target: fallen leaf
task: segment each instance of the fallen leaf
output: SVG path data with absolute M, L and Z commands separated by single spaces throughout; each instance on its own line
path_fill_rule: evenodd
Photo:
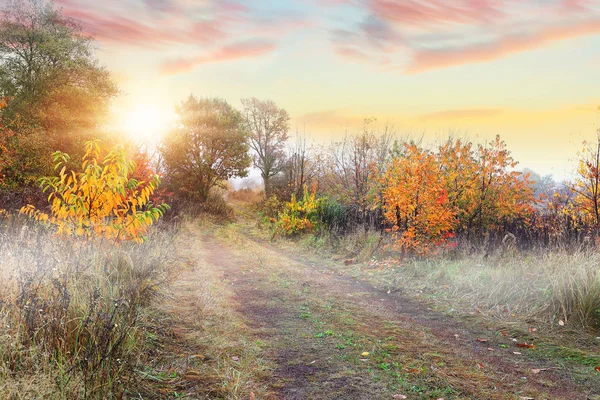
M 492 347 L 486 349 L 490 351 L 495 351 L 494 348 L 490 348 Z
M 598 372 L 600 372 L 600 366 L 597 366 L 593 369 L 596 370 Z
M 504 331 L 502 331 L 500 332 L 502 336 L 507 336 L 508 334 L 508 332 Z
M 488 340 L 480 338 L 477 338 L 476 341 L 482 343 L 486 343 Z
M 560 326 L 564 326 L 565 324 L 566 323 L 562 320 L 559 320 L 558 323 Z
M 255 400 L 255 396 L 254 392 L 250 392 L 250 400 Z
M 477 363 L 477 365 L 480 369 L 484 369 L 486 367 L 481 363 Z
M 407 399 L 407 396 L 400 394 L 396 394 L 392 396 L 394 397 L 392 398 L 397 399 Z
M 370 355 L 370 353 L 365 351 L 366 352 L 361 353 L 361 356 L 366 357 Z
M 409 369 L 407 372 L 410 373 L 414 373 L 419 372 L 419 370 L 414 368 Z

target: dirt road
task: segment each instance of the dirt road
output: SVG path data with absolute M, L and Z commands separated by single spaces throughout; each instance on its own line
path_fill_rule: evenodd
M 600 387 L 576 374 L 576 369 L 533 348 L 517 348 L 511 337 L 489 329 L 483 321 L 463 321 L 435 312 L 397 292 L 389 293 L 339 272 L 334 263 L 302 250 L 283 250 L 275 244 L 245 235 L 234 227 L 191 227 L 184 235 L 179 247 L 182 257 L 189 266 L 174 287 L 173 298 L 164 306 L 181 315 L 172 321 L 174 331 L 185 331 L 184 338 L 196 337 L 199 348 L 184 347 L 179 349 L 180 358 L 191 357 L 186 353 L 203 352 L 202 359 L 180 365 L 182 380 L 179 384 L 191 398 L 346 399 L 559 399 L 599 399 Z M 207 366 L 222 371 L 214 380 L 201 379 L 195 371 Z M 207 391 L 205 385 L 222 388 Z

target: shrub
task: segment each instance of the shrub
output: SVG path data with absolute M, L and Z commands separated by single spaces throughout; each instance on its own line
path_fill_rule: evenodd
M 324 198 L 319 203 L 318 210 L 319 220 L 323 227 L 335 231 L 344 231 L 346 228 L 350 219 L 349 209 L 337 201 L 329 198 Z
M 279 212 L 277 220 L 275 224 L 275 233 L 280 233 L 287 236 L 313 231 L 318 226 L 319 220 L 318 208 L 322 199 L 316 199 L 316 186 L 310 193 L 305 185 L 302 200 L 298 201 L 293 193 L 290 202 L 286 202 L 281 212 Z
M 99 161 L 101 152 L 99 141 L 86 142 L 86 151 L 82 163 L 81 172 L 67 171 L 68 155 L 61 152 L 54 152 L 53 157 L 56 171 L 60 169 L 59 176 L 42 178 L 40 182 L 45 192 L 50 192 L 48 198 L 52 215 L 41 212 L 30 205 L 22 208 L 20 212 L 34 217 L 39 221 L 48 222 L 56 226 L 58 234 L 74 235 L 88 237 L 103 237 L 117 241 L 125 239 L 141 242 L 149 227 L 162 216 L 168 207 L 167 205 L 153 206 L 150 202 L 150 198 L 159 184 L 159 179 L 156 174 L 147 182 L 140 182 L 130 178 L 134 170 L 134 164 L 127 161 L 124 148 L 120 145 L 113 148 L 104 158 L 102 162 Z

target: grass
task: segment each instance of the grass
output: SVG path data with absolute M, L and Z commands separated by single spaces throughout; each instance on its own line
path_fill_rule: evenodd
M 583 252 L 570 253 L 557 251 L 505 255 L 501 254 L 487 259 L 477 256 L 471 256 L 454 259 L 443 258 L 400 262 L 389 259 L 374 261 L 360 272 L 376 276 L 390 290 L 401 288 L 410 288 L 431 299 L 447 299 L 450 310 L 460 307 L 504 321 L 512 321 L 515 317 L 540 323 L 548 328 L 584 330 L 594 331 L 600 328 L 600 254 Z
M 142 362 L 145 346 L 143 323 L 147 310 L 169 279 L 170 272 L 167 268 L 171 253 L 166 236 L 173 236 L 171 231 L 156 232 L 143 244 L 124 243 L 119 246 L 107 241 L 85 241 L 72 238 L 58 238 L 43 227 L 16 219 L 5 219 L 0 222 L 0 348 L 0 398 L 117 398 L 136 386 L 136 366 Z

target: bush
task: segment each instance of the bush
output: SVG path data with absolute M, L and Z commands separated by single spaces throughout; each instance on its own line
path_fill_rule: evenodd
M 333 231 L 342 232 L 346 230 L 350 219 L 349 209 L 337 201 L 329 198 L 325 198 L 319 203 L 318 212 L 319 220 L 322 226 L 327 229 Z
M 302 200 L 297 201 L 295 195 L 293 194 L 290 202 L 286 202 L 281 212 L 279 212 L 277 220 L 275 224 L 275 234 L 279 233 L 288 236 L 294 235 L 300 233 L 305 233 L 314 231 L 319 223 L 319 218 L 318 211 L 319 205 L 322 199 L 316 199 L 316 187 L 309 193 L 308 188 L 305 186 Z

